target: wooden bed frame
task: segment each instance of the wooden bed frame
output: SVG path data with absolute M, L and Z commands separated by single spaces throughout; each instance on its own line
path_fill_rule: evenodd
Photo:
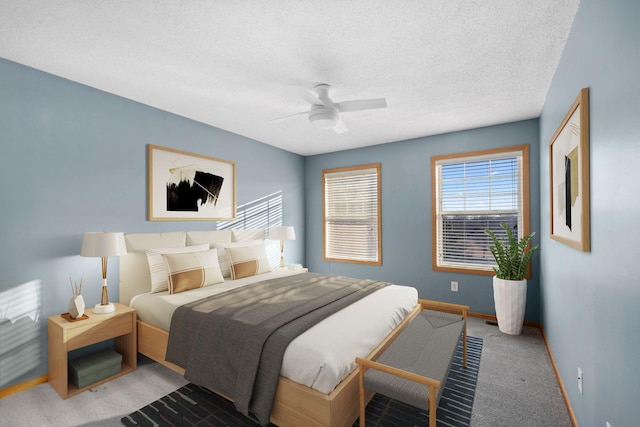
M 359 415 L 359 397 L 358 368 L 356 368 L 329 394 L 325 394 L 313 389 L 283 377 L 279 380 L 271 416 L 271 422 L 281 427 L 298 427 L 302 425 L 313 427 L 351 427 Z M 165 360 L 169 332 L 139 320 L 137 322 L 138 352 L 167 367 L 183 375 L 185 370 Z M 369 357 L 375 358 L 387 348 L 393 340 L 422 309 L 419 303 L 414 310 L 370 353 Z M 367 402 L 373 397 L 373 393 L 369 393 L 366 397 Z
M 283 377 L 279 380 L 270 421 L 281 427 L 298 427 L 302 425 L 310 427 L 347 427 L 352 426 L 359 414 L 359 398 L 358 369 L 356 368 L 328 395 Z M 119 301 L 128 306 L 132 296 L 150 291 L 150 275 L 145 250 L 156 248 L 174 248 L 209 243 L 209 244 L 258 239 L 264 239 L 264 230 L 260 229 L 242 230 L 187 231 L 156 233 L 126 233 L 127 254 L 119 257 L 120 269 Z M 168 342 L 168 331 L 137 319 L 138 352 L 158 362 L 183 375 L 185 370 L 165 360 L 165 356 Z M 370 354 L 369 357 L 377 357 L 421 310 L 420 303 Z M 373 392 L 366 396 L 367 402 L 372 398 Z

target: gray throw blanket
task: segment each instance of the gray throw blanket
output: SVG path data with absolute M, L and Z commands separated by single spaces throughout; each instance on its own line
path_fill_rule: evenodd
M 283 355 L 289 343 L 300 334 L 325 318 L 369 294 L 388 285 L 388 283 L 312 273 L 304 273 L 269 280 L 249 285 L 179 307 L 172 315 L 166 360 L 185 368 L 185 378 L 194 383 L 208 388 L 233 400 L 237 409 L 244 414 L 253 413 L 262 425 L 268 424 L 279 377 Z

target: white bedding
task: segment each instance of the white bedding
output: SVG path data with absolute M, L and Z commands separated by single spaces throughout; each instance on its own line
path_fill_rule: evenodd
M 322 321 L 299 336 L 290 343 L 284 354 L 281 375 L 299 383 L 328 394 L 355 368 L 355 357 L 364 357 L 388 335 L 417 304 L 418 297 L 416 288 L 396 285 L 390 285 L 371 294 Z M 172 313 L 181 305 L 252 283 L 286 275 L 303 273 L 284 269 L 236 280 L 227 280 L 223 283 L 176 294 L 170 295 L 166 292 L 140 294 L 132 299 L 130 305 L 136 308 L 138 319 L 169 331 Z

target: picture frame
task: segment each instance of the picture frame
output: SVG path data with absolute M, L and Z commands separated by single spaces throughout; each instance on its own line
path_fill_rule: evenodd
M 550 141 L 549 154 L 550 184 L 550 232 L 551 238 L 584 252 L 590 252 L 590 182 L 589 159 L 589 89 L 583 87 Z
M 235 162 L 208 156 L 191 153 L 185 151 L 148 144 L 147 148 L 148 166 L 148 221 L 193 221 L 234 220 L 236 215 L 236 166 Z

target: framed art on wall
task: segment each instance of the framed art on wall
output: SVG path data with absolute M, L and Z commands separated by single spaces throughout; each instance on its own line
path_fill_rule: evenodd
M 149 144 L 147 152 L 148 158 L 148 221 L 216 220 L 235 220 L 236 210 L 236 179 L 235 162 L 215 158 Z
M 589 184 L 590 180 L 589 165 L 589 95 L 588 88 L 583 88 L 551 139 L 549 152 L 550 160 L 549 164 L 550 172 L 550 193 L 551 197 L 550 206 L 551 215 L 550 228 L 551 238 L 584 252 L 590 252 L 590 191 Z

